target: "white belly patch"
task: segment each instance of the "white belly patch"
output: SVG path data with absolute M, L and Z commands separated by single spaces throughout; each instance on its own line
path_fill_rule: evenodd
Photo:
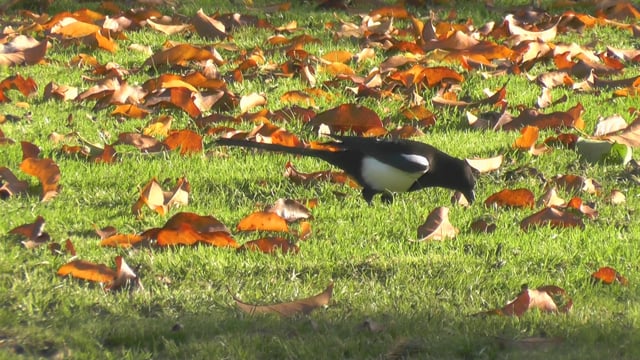
M 377 160 L 371 157 L 364 157 L 362 163 L 362 176 L 365 182 L 375 190 L 382 191 L 386 190 L 394 192 L 404 192 L 408 190 L 418 178 L 420 178 L 429 168 L 427 159 L 418 155 L 403 155 L 408 159 L 419 164 L 424 165 L 425 171 L 413 172 L 409 173 Z

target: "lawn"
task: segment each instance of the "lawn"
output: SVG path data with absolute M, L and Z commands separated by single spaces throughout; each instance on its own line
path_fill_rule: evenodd
M 639 358 L 640 278 L 637 211 L 640 206 L 637 162 L 626 162 L 615 152 L 635 150 L 638 134 L 629 128 L 603 161 L 585 161 L 586 152 L 555 142 L 543 147 L 543 140 L 562 133 L 608 143 L 592 136 L 599 121 L 619 114 L 627 125 L 639 118 L 640 34 L 638 8 L 587 1 L 575 6 L 542 0 L 543 11 L 521 11 L 527 2 L 493 1 L 494 5 L 415 1 L 393 9 L 393 21 L 381 2 L 354 1 L 344 9 L 336 2 L 293 2 L 287 6 L 269 1 L 164 2 L 155 6 L 135 3 L 64 2 L 55 0 L 46 10 L 27 1 L 1 12 L 0 82 L 0 96 L 0 164 L 28 185 L 20 194 L 1 193 L 0 238 L 0 358 L 49 358 L 162 359 L 166 358 L 241 359 L 492 358 L 565 359 Z M 314 158 L 215 146 L 217 136 L 251 130 L 266 120 L 305 142 L 323 140 L 316 128 L 303 121 L 302 110 L 279 120 L 273 113 L 296 106 L 317 115 L 353 103 L 376 112 L 386 131 L 419 129 L 411 136 L 460 158 L 485 159 L 502 155 L 500 167 L 477 174 L 476 201 L 471 207 L 452 202 L 452 190 L 437 188 L 395 195 L 393 204 L 366 204 L 357 187 L 327 181 L 299 184 L 282 175 L 289 160 L 302 173 L 330 170 L 330 165 Z M 120 234 L 135 236 L 164 224 L 182 211 L 215 218 L 225 225 L 238 246 L 263 237 L 282 236 L 300 251 L 266 253 L 205 244 L 160 246 L 154 236 L 132 247 L 103 247 L 95 228 L 115 227 Z M 486 205 L 484 200 L 503 189 L 528 189 L 537 201 L 553 185 L 562 199 L 577 198 L 598 212 L 557 206 L 573 218 L 522 229 L 520 221 L 546 207 L 540 204 Z M 289 224 L 290 233 L 238 231 L 240 220 L 282 198 L 312 204 L 311 235 L 299 238 L 300 222 Z M 61 266 L 78 259 L 114 269 L 116 256 L 127 261 L 140 283 L 109 290 L 110 283 L 58 276 Z M 171 116 L 170 131 L 190 130 L 198 139 L 148 152 L 122 140 L 122 133 L 140 134 L 162 116 Z M 183 176 L 189 181 L 188 202 L 156 211 L 144 205 L 136 215 L 131 209 L 154 177 L 166 192 Z M 516 298 L 525 284 L 530 289 L 551 285 L 564 289 L 566 295 L 552 298 L 558 312 L 532 307 L 510 317 L 502 307 Z M 324 292 L 333 283 L 331 300 L 307 314 L 244 313 L 233 298 L 256 306 L 299 301 Z M 448 206 L 450 221 L 459 231 L 452 239 L 418 241 L 418 229 L 434 209 Z M 30 160 L 47 159 L 59 168 L 59 182 L 26 173 L 22 142 L 33 143 L 41 152 Z M 15 32 L 49 44 L 44 56 L 22 65 L 6 44 L 17 38 Z M 34 221 L 41 216 L 50 239 L 31 249 L 11 230 Z M 218 88 L 165 80 L 146 95 L 138 91 L 163 74 L 189 75 L 206 74 Z M 221 35 L 192 27 L 173 33 L 180 26 L 191 23 L 201 7 L 205 18 L 228 21 Z M 403 73 L 415 65 L 448 70 L 446 79 L 430 84 Z M 473 127 L 468 121 L 474 117 L 493 125 L 502 112 L 512 115 L 514 130 Z M 599 184 L 597 191 L 562 186 L 554 178 L 571 174 Z M 172 57 L 154 57 L 177 44 L 191 44 L 203 59 L 189 59 L 186 51 Z M 107 14 L 125 30 L 108 32 L 102 45 L 96 45 L 96 26 L 102 27 Z M 539 126 L 539 137 L 521 149 L 514 146 L 523 126 Z M 88 24 L 63 36 L 52 26 L 68 17 Z M 613 267 L 620 277 L 609 285 L 591 276 L 602 267 Z M 47 95 L 50 82 L 77 90 L 79 96 Z M 503 23 L 510 12 L 524 32 L 518 40 Z M 365 120 L 357 116 L 328 123 L 332 130 L 348 127 Z M 493 232 L 477 232 L 470 226 L 480 217 L 496 225 Z M 563 69 L 558 86 L 544 86 L 540 76 Z M 556 25 L 559 33 L 543 41 L 526 37 Z M 341 66 L 321 57 L 336 51 L 349 52 Z M 17 75 L 36 84 L 32 91 L 19 92 Z M 115 113 L 119 105 L 110 96 L 118 91 L 129 112 Z M 536 107 L 544 87 L 550 92 L 550 106 Z M 404 114 L 417 106 L 434 116 L 411 117 Z M 579 103 L 585 110 L 576 120 L 567 112 Z M 43 200 L 43 180 L 57 195 Z M 167 142 L 167 134 L 153 133 L 148 141 Z M 610 201 L 614 189 L 625 196 L 624 203 Z M 428 30 L 430 17 L 438 39 L 427 40 Z M 523 51 L 524 42 L 551 51 Z M 448 43 L 457 29 L 466 42 Z M 148 113 L 145 117 L 133 116 L 131 104 Z M 267 102 L 246 105 L 252 93 Z M 550 115 L 548 128 L 533 111 Z M 361 19 L 374 11 L 382 15 L 368 23 Z M 230 12 L 248 23 L 235 27 Z M 555 49 L 575 43 L 570 55 Z M 186 93 L 186 99 L 202 98 L 202 103 L 175 100 Z M 146 20 L 152 14 L 152 22 L 169 26 L 152 28 Z M 120 81 L 117 88 L 104 81 L 107 77 Z M 11 182 L 3 169 L 0 186 Z M 482 40 L 484 51 L 467 43 Z M 165 106 L 151 105 L 151 93 Z M 113 145 L 114 158 L 101 152 Z M 489 98 L 504 86 L 503 97 Z M 558 119 L 568 119 L 570 126 L 559 126 Z M 294 90 L 306 94 L 291 101 Z M 604 86 L 605 80 L 626 80 Z M 483 31 L 492 21 L 495 31 Z M 504 50 L 514 56 L 494 55 Z M 588 78 L 592 68 L 598 79 Z M 389 64 L 392 57 L 404 63 Z

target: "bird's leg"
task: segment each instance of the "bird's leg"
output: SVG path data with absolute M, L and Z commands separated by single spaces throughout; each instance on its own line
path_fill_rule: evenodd
M 392 204 L 394 199 L 393 196 L 393 194 L 389 191 L 387 190 L 382 193 L 381 198 L 382 202 L 386 204 Z
M 369 188 L 363 188 L 362 191 L 362 195 L 364 199 L 368 204 L 368 205 L 372 205 L 372 201 L 373 197 L 377 194 L 377 192 Z

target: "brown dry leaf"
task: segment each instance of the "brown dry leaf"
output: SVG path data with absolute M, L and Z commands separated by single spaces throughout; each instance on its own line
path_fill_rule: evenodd
M 493 205 L 501 207 L 528 208 L 534 208 L 535 198 L 534 193 L 527 189 L 521 188 L 519 189 L 505 189 L 491 195 L 484 202 L 485 206 L 491 206 Z
M 226 33 L 225 25 L 221 22 L 213 18 L 208 16 L 200 8 L 191 20 L 191 24 L 199 35 L 207 39 L 217 41 L 222 40 L 228 36 Z
M 143 290 L 144 288 L 139 278 L 126 262 L 122 256 L 118 256 L 115 258 L 116 266 L 116 275 L 113 281 L 108 284 L 105 289 L 109 291 L 116 291 L 127 288 L 133 290 Z
M 540 129 L 556 129 L 564 127 L 574 127 L 580 129 L 584 127 L 581 117 L 584 112 L 583 106 L 579 103 L 565 112 L 555 112 L 547 114 L 542 114 L 534 109 L 526 109 L 521 112 L 518 117 L 512 118 L 510 122 L 505 123 L 498 126 L 503 130 L 517 130 L 528 125 L 537 127 Z
M 286 220 L 277 214 L 272 212 L 259 211 L 251 214 L 240 221 L 237 226 L 237 231 L 264 231 L 285 232 L 289 232 L 289 229 Z
M 169 135 L 163 142 L 170 150 L 174 150 L 180 148 L 180 155 L 197 154 L 202 153 L 203 149 L 203 145 L 202 136 L 195 132 L 187 129 L 176 131 L 172 131 Z
M 618 205 L 622 204 L 626 202 L 626 197 L 621 191 L 614 189 L 613 189 L 607 198 L 607 201 L 613 205 Z
M 146 205 L 151 209 L 156 212 L 162 215 L 166 213 L 167 209 L 164 203 L 164 194 L 161 186 L 154 177 L 151 181 L 147 183 L 143 189 L 142 188 L 141 194 L 137 202 L 133 205 L 132 210 L 135 216 L 141 216 L 141 210 L 144 205 Z
M 264 94 L 259 94 L 254 92 L 248 95 L 241 97 L 239 106 L 242 113 L 244 113 L 253 108 L 259 106 L 265 105 L 267 102 L 266 98 Z
M 448 94 L 439 94 L 432 98 L 432 103 L 436 106 L 443 106 L 454 107 L 459 109 L 472 108 L 478 107 L 485 104 L 496 105 L 502 105 L 506 96 L 506 83 L 502 88 L 486 98 L 478 101 L 472 102 L 462 101 L 455 99 L 451 99 L 446 96 Z
M 190 187 L 186 178 L 182 176 L 177 182 L 173 190 L 169 192 L 165 192 L 155 178 L 151 179 L 142 190 L 139 198 L 132 208 L 134 215 L 141 216 L 141 208 L 145 205 L 159 214 L 163 215 L 173 206 L 188 205 L 188 195 L 190 191 Z
M 511 43 L 516 44 L 529 40 L 544 42 L 550 42 L 556 37 L 557 33 L 557 27 L 560 20 L 554 25 L 546 30 L 540 31 L 529 31 L 518 25 L 512 14 L 508 14 L 505 18 L 505 22 L 507 23 L 507 27 L 509 32 L 512 36 L 511 40 L 510 38 Z
M 628 125 L 625 119 L 621 115 L 615 114 L 605 118 L 603 117 L 599 117 L 594 131 L 593 136 L 597 137 L 604 136 L 618 132 L 626 129 Z
M 323 292 L 317 295 L 304 299 L 284 303 L 280 303 L 269 305 L 254 305 L 245 303 L 235 296 L 233 298 L 239 308 L 244 312 L 250 314 L 263 314 L 270 313 L 277 314 L 283 317 L 289 317 L 301 314 L 307 315 L 317 308 L 327 306 L 331 299 L 334 285 L 332 281 Z
M 135 246 L 143 241 L 145 239 L 141 235 L 133 234 L 115 234 L 101 240 L 100 246 L 107 247 L 114 247 L 129 248 Z
M 476 315 L 486 315 L 521 316 L 525 314 L 528 310 L 537 309 L 543 312 L 558 313 L 566 313 L 570 311 L 573 305 L 572 301 L 567 295 L 565 290 L 554 285 L 543 286 L 536 289 L 530 289 L 524 284 L 519 295 L 513 300 L 501 308 L 480 313 Z
M 74 260 L 60 267 L 57 272 L 57 276 L 65 276 L 69 275 L 75 278 L 96 282 L 105 283 L 111 283 L 116 277 L 118 272 L 102 264 L 96 264 L 88 261 L 80 260 Z
M 535 126 L 524 126 L 520 131 L 520 136 L 515 141 L 511 147 L 522 150 L 529 150 L 533 148 L 537 141 L 539 136 L 539 129 Z
M 443 240 L 456 237 L 459 232 L 459 230 L 450 223 L 448 215 L 449 213 L 449 208 L 445 207 L 437 207 L 428 215 L 424 224 L 418 227 L 418 241 L 435 240 Z
M 564 211 L 557 208 L 545 208 L 527 217 L 521 221 L 520 226 L 522 230 L 527 231 L 533 227 L 544 226 L 550 226 L 556 228 L 578 227 L 584 230 L 585 226 L 581 218 L 571 212 Z
M 6 199 L 12 196 L 27 192 L 29 185 L 27 181 L 23 181 L 18 179 L 9 168 L 5 167 L 0 167 L 0 199 Z
M 557 192 L 556 187 L 550 187 L 537 201 L 536 205 L 540 207 L 549 207 L 560 206 L 566 203 L 566 201 L 558 196 Z
M 60 171 L 58 165 L 52 160 L 48 158 L 41 159 L 30 157 L 25 159 L 24 159 L 20 165 L 20 169 L 27 174 L 38 178 L 42 186 L 42 192 L 41 201 L 48 201 L 57 195 L 59 191 Z
M 602 138 L 607 140 L 626 145 L 633 147 L 640 147 L 640 117 L 636 119 L 624 129 L 614 134 L 610 134 L 603 137 Z
M 168 49 L 158 52 L 146 60 L 143 64 L 143 66 L 148 66 L 157 67 L 165 65 L 174 66 L 172 65 L 186 66 L 191 61 L 198 61 L 215 60 L 215 56 L 211 51 L 188 44 L 180 44 Z
M 260 251 L 268 254 L 273 253 L 280 252 L 284 254 L 289 253 L 294 253 L 294 254 L 299 252 L 299 248 L 297 245 L 293 244 L 287 239 L 279 237 L 267 237 L 254 240 L 250 241 L 244 244 L 237 249 L 237 251 L 243 251 L 247 250 L 252 251 Z
M 112 116 L 116 116 L 121 115 L 130 118 L 134 118 L 141 119 L 146 117 L 150 112 L 150 111 L 141 107 L 137 105 L 129 104 L 124 104 L 120 105 L 116 105 L 114 109 L 111 113 Z
M 296 90 L 292 90 L 285 93 L 280 98 L 281 102 L 285 103 L 289 103 L 298 104 L 302 106 L 308 106 L 315 107 L 315 101 L 313 97 L 307 93 L 303 91 Z
M 46 100 L 53 98 L 63 101 L 67 101 L 74 100 L 78 95 L 78 88 L 65 85 L 58 85 L 52 81 L 45 86 L 44 91 L 43 99 Z
M 315 128 L 319 128 L 322 124 L 328 126 L 332 133 L 339 132 L 344 132 L 351 131 L 357 134 L 362 134 L 375 128 L 383 128 L 383 123 L 377 114 L 373 111 L 363 106 L 355 104 L 343 104 L 318 114 L 307 124 Z
M 104 239 L 117 234 L 117 230 L 116 228 L 112 226 L 108 226 L 104 228 L 99 228 L 94 223 L 94 229 L 101 240 L 105 240 Z
M 47 50 L 48 42 L 45 40 L 39 42 L 33 38 L 22 35 L 18 35 L 9 42 L 4 44 L 0 43 L 0 66 L 13 66 L 25 64 L 30 65 L 37 64 L 43 60 Z
M 265 209 L 266 212 L 271 212 L 276 214 L 284 219 L 288 222 L 294 222 L 298 220 L 312 218 L 310 210 L 301 203 L 295 200 L 289 199 L 284 199 L 280 198 L 272 205 L 267 206 Z
M 146 19 L 146 24 L 150 27 L 155 30 L 163 33 L 167 35 L 172 35 L 177 34 L 191 30 L 192 25 L 188 24 L 163 24 L 154 21 L 150 19 Z
M 35 81 L 30 77 L 26 79 L 19 74 L 13 75 L 6 78 L 0 82 L 0 92 L 3 93 L 7 90 L 14 89 L 19 91 L 25 96 L 29 96 L 37 92 L 37 85 Z M 0 100 L 0 103 L 8 101 L 4 101 Z
M 156 153 L 161 151 L 166 150 L 166 145 L 160 142 L 156 139 L 150 136 L 140 134 L 136 133 L 120 133 L 118 136 L 118 140 L 115 144 L 122 144 L 131 145 L 137 148 L 142 152 Z
M 592 179 L 577 175 L 569 174 L 565 175 L 558 175 L 551 180 L 559 187 L 570 193 L 585 192 L 589 194 L 596 194 L 600 192 L 602 187 L 598 182 Z
M 497 226 L 493 220 L 489 216 L 484 216 L 475 220 L 470 224 L 470 228 L 473 232 L 480 233 L 492 233 L 496 230 Z
M 487 173 L 499 169 L 503 161 L 503 155 L 499 155 L 491 158 L 485 158 L 481 159 L 477 158 L 471 159 L 465 159 L 468 164 L 474 169 L 480 173 Z
M 155 238 L 157 245 L 163 247 L 167 246 L 184 245 L 189 246 L 201 243 L 212 245 L 218 247 L 227 247 L 236 248 L 239 246 L 231 236 L 229 230 L 220 222 L 212 216 L 202 216 L 192 213 L 178 213 L 168 220 L 166 224 L 160 229 L 151 229 L 141 235 L 148 238 Z
M 593 281 L 608 285 L 612 284 L 616 282 L 624 286 L 628 286 L 628 280 L 612 267 L 601 267 L 595 272 L 590 275 Z
M 34 223 L 25 224 L 17 227 L 9 231 L 9 234 L 19 235 L 27 239 L 20 242 L 27 248 L 31 249 L 39 246 L 49 241 L 50 241 L 50 235 L 46 232 L 44 232 L 45 222 L 44 218 L 42 216 L 38 216 Z
M 151 94 L 146 99 L 145 104 L 147 107 L 164 106 L 174 107 L 183 110 L 192 118 L 198 118 L 202 114 L 201 110 L 196 103 L 199 93 L 195 93 L 188 89 L 183 87 L 176 87 L 172 88 L 167 88 Z
M 346 184 L 354 188 L 356 188 L 360 186 L 343 172 L 338 172 L 329 170 L 310 173 L 299 172 L 290 162 L 286 162 L 284 176 L 296 184 L 305 185 L 311 185 L 321 181 L 327 181 L 340 184 Z
M 150 136 L 154 136 L 167 137 L 173 120 L 173 117 L 169 115 L 162 115 L 150 121 L 147 125 L 142 131 L 143 135 Z

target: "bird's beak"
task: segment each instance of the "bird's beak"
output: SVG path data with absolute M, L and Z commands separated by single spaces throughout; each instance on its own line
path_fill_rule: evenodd
M 463 192 L 463 194 L 467 200 L 469 204 L 472 204 L 475 200 L 475 191 L 471 190 L 472 191 L 467 191 Z

